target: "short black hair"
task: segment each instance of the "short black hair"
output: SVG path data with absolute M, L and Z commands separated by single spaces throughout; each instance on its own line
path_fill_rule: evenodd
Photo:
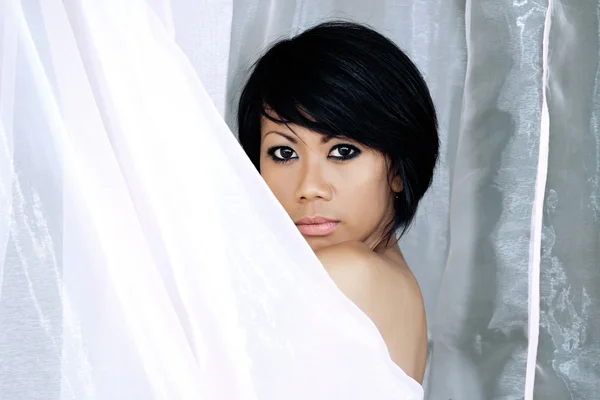
M 278 123 L 295 124 L 330 137 L 347 137 L 383 154 L 389 162 L 390 178 L 398 176 L 402 179 L 403 188 L 394 201 L 395 216 L 387 227 L 387 241 L 399 230 L 404 234 L 414 218 L 418 204 L 431 184 L 439 152 L 438 128 L 435 108 L 425 81 L 417 68 L 405 53 L 390 40 L 367 26 L 345 21 L 333 21 L 320 24 L 290 39 L 281 40 L 270 47 L 255 64 L 239 100 L 237 119 L 240 144 L 259 171 L 261 118 L 265 117 Z M 276 113 L 277 119 L 267 111 Z

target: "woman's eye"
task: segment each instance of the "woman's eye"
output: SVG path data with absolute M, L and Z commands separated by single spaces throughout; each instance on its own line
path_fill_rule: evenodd
M 330 152 L 329 157 L 345 160 L 353 158 L 357 156 L 360 152 L 360 150 L 353 146 L 349 145 L 335 145 Z
M 268 153 L 274 161 L 279 162 L 286 162 L 293 159 L 297 158 L 295 151 L 288 147 L 282 146 L 280 147 L 274 147 L 269 149 Z

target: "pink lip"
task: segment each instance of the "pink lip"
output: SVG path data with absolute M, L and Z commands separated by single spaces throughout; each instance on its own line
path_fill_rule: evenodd
M 332 232 L 336 228 L 339 223 L 339 221 L 332 220 L 324 217 L 317 216 L 315 217 L 305 217 L 295 222 L 298 228 L 298 229 L 302 234 L 310 236 L 324 236 Z

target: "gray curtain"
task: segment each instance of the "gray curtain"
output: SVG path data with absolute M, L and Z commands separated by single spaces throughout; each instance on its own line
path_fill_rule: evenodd
M 523 399 L 584 399 L 600 399 L 600 175 L 600 3 L 596 0 L 565 1 L 431 0 L 377 0 L 373 1 L 323 0 L 269 1 L 235 0 L 222 33 L 231 40 L 229 56 L 212 58 L 228 71 L 213 83 L 212 90 L 234 132 L 235 102 L 252 63 L 271 42 L 333 17 L 368 23 L 397 42 L 418 64 L 430 86 L 439 112 L 442 156 L 433 187 L 423 202 L 415 225 L 400 245 L 423 289 L 430 328 L 431 348 L 426 387 L 427 399 Z M 179 35 L 184 50 L 194 59 L 200 48 L 184 41 L 195 28 L 181 23 Z M 194 63 L 201 76 L 216 67 L 203 61 Z M 220 98 L 226 85 L 226 101 Z

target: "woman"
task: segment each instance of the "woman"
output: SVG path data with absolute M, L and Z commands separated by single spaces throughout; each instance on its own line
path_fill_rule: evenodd
M 243 148 L 342 292 L 370 317 L 381 333 L 393 361 L 418 382 L 422 382 L 427 355 L 427 332 L 422 297 L 417 283 L 398 248 L 396 236 L 404 233 L 414 217 L 419 202 L 430 185 L 437 159 L 439 143 L 435 110 L 427 87 L 418 70 L 405 54 L 389 40 L 367 27 L 347 22 L 330 22 L 315 27 L 291 39 L 278 42 L 257 62 L 240 98 L 238 116 L 239 137 Z

